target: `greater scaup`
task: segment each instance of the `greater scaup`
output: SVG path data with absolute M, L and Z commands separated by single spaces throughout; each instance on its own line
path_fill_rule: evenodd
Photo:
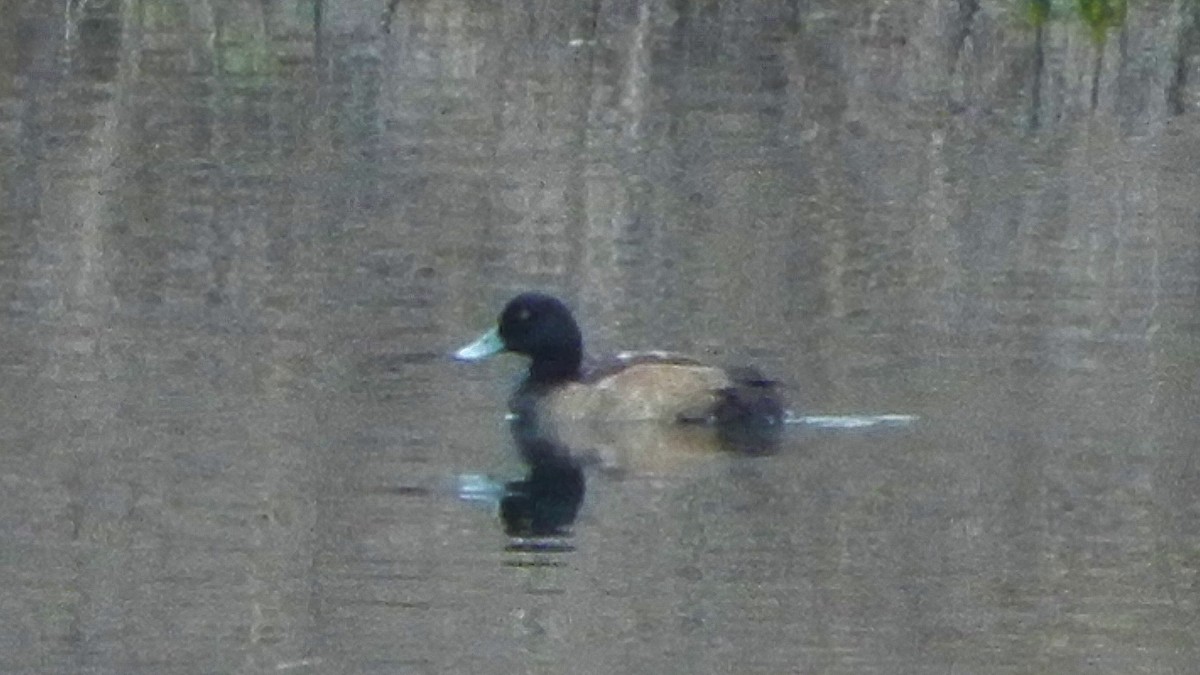
M 567 421 L 596 422 L 650 420 L 713 425 L 740 450 L 759 451 L 769 445 L 783 423 L 783 412 L 774 383 L 753 368 L 721 368 L 667 352 L 625 353 L 590 367 L 584 365 L 582 336 L 577 323 L 566 306 L 557 297 L 529 291 L 512 298 L 501 313 L 496 327 L 454 354 L 455 359 L 474 362 L 505 351 L 525 355 L 531 360 L 526 378 L 510 400 L 510 409 L 519 416 L 532 416 L 541 422 L 557 424 Z

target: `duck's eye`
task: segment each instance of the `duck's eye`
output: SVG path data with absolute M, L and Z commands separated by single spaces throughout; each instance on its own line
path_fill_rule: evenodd
M 531 313 L 529 309 L 521 308 L 516 317 L 518 321 L 526 321 L 530 319 Z

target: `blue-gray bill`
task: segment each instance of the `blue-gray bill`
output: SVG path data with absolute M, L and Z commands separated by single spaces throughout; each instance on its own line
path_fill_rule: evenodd
M 498 332 L 498 328 L 493 328 L 473 342 L 454 352 L 453 357 L 457 360 L 471 362 L 480 361 L 505 350 L 504 343 Z

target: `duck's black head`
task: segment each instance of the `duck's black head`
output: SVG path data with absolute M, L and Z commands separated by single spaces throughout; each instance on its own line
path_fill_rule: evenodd
M 568 308 L 560 300 L 545 294 L 530 292 L 516 296 L 506 305 L 499 318 L 497 326 L 474 342 L 455 353 L 455 358 L 467 361 L 477 361 L 503 351 L 518 353 L 530 358 L 529 384 L 549 384 L 578 379 L 582 360 L 582 338 L 577 324 Z

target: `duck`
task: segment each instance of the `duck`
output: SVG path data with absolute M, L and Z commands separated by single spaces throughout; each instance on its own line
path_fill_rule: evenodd
M 597 361 L 585 361 L 582 333 L 570 309 L 557 297 L 533 290 L 513 297 L 504 307 L 495 326 L 453 354 L 454 359 L 464 362 L 479 362 L 501 353 L 514 353 L 530 359 L 527 373 L 508 403 L 515 417 L 533 421 L 544 429 L 579 423 L 600 424 L 615 422 L 658 422 L 678 426 L 699 426 L 717 429 L 719 435 L 747 453 L 770 447 L 784 421 L 784 408 L 779 398 L 777 384 L 752 367 L 729 368 L 712 365 L 684 355 L 665 351 L 625 352 Z

